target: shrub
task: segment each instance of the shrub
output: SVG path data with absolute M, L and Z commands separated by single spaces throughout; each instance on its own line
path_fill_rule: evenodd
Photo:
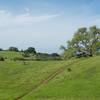
M 67 68 L 68 72 L 71 72 L 73 70 L 71 68 Z
M 26 60 L 22 57 L 16 57 L 12 59 L 15 61 L 22 61 Z
M 0 57 L 0 61 L 4 61 L 6 60 L 2 57 Z

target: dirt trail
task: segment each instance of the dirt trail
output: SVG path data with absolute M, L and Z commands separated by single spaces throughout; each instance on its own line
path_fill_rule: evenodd
M 38 84 L 32 87 L 33 88 L 29 91 L 20 96 L 17 97 L 13 100 L 19 100 L 23 98 L 25 96 L 31 93 L 32 92 L 33 92 L 38 89 L 38 88 L 44 84 L 46 84 L 51 80 L 55 78 L 55 77 L 65 71 L 63 70 L 66 69 L 68 66 L 70 69 L 70 66 L 78 62 L 73 62 L 65 66 L 61 67 L 52 73 L 46 78 L 43 80 Z

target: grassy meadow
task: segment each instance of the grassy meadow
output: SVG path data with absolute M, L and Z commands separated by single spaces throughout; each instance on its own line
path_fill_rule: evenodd
M 26 61 L 25 65 L 23 62 L 24 61 L 18 61 L 6 60 L 2 62 L 1 60 L 0 65 L 0 100 L 100 100 L 100 56 L 94 56 L 96 57 L 86 58 L 76 59 L 65 61 Z M 32 88 L 38 85 L 41 81 L 47 79 L 47 77 L 53 73 L 60 68 L 63 68 L 61 67 L 65 67 L 64 71 L 58 74 L 47 82 L 45 83 L 43 83 L 35 89 Z M 10 58 L 22 56 L 18 53 L 12 52 L 6 52 L 2 51 L 4 52 L 0 52 L 0 56 L 1 55 L 4 57 Z M 22 98 L 16 99 L 21 96 L 26 93 Z M 77 63 L 72 64 L 70 63 L 75 62 Z M 68 71 L 68 69 L 69 68 L 72 70 Z M 66 65 L 71 64 L 68 66 Z

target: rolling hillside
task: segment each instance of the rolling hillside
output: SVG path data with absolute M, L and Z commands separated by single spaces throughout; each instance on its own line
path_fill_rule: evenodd
M 0 51 L 0 56 L 6 58 L 11 59 L 15 57 L 22 57 L 22 56 L 20 52 L 8 51 Z
M 0 62 L 0 100 L 100 100 L 100 56 L 96 56 L 96 57 L 89 58 L 85 59 L 85 58 L 80 59 L 76 59 L 65 61 L 28 61 L 24 66 L 23 62 L 19 61 L 13 62 L 15 61 L 9 61 Z M 9 57 L 11 57 L 10 55 L 9 53 Z
M 72 70 L 71 72 L 68 72 L 67 68 L 63 73 L 62 73 L 57 76 L 52 80 L 35 91 L 32 92 L 23 98 L 22 100 L 29 100 L 33 99 L 40 100 L 45 100 L 43 99 L 48 100 L 100 100 L 100 57 L 93 57 L 95 58 L 91 58 L 79 61 L 79 62 L 73 65 L 69 66 Z

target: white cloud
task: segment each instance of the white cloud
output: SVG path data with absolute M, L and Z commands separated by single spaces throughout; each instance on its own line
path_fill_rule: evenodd
M 19 24 L 32 24 L 36 22 L 39 22 L 49 20 L 49 19 L 57 17 L 59 15 L 49 15 L 37 16 L 35 17 L 31 15 L 28 13 L 25 14 L 17 16 L 13 19 L 13 22 Z
M 17 15 L 16 16 L 10 12 L 4 10 L 0 10 L 0 25 L 1 27 L 4 26 L 2 27 L 7 26 L 11 26 L 9 25 L 13 26 L 16 25 L 14 26 L 19 25 L 25 25 L 29 24 L 27 25 L 32 24 L 38 22 L 46 21 L 53 18 L 57 17 L 59 15 L 47 15 L 37 16 L 33 16 L 33 15 L 29 13 L 29 9 L 27 7 L 26 11 L 27 9 L 27 12 L 23 14 Z

